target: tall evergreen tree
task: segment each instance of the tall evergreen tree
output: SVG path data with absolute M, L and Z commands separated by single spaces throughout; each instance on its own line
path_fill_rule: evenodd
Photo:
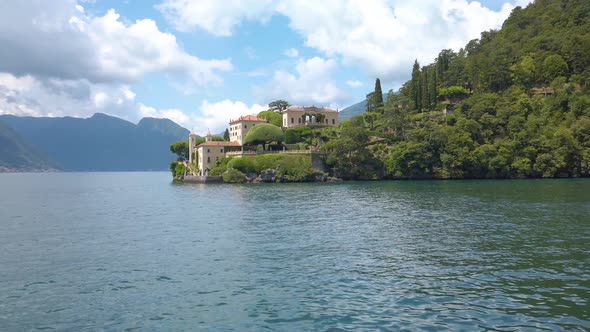
M 230 139 L 229 131 L 227 127 L 224 133 L 224 138 L 223 136 L 224 141 L 229 141 Z
M 379 78 L 376 78 L 374 92 L 373 96 L 375 105 L 376 111 L 381 111 L 379 112 L 383 113 L 383 105 L 384 107 L 383 95 L 380 80 Z
M 410 98 L 412 103 L 412 107 L 417 110 L 421 110 L 422 106 L 421 105 L 421 77 L 420 66 L 416 58 L 413 66 L 411 82 L 410 87 Z

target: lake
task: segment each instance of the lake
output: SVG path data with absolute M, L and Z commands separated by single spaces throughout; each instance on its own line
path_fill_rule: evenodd
M 45 174 L 0 174 L 0 331 L 45 330 L 211 330 L 238 331 L 481 330 L 590 330 L 590 179 L 483 181 L 404 181 L 321 184 L 195 185 L 171 184 L 169 173 L 53 173 Z

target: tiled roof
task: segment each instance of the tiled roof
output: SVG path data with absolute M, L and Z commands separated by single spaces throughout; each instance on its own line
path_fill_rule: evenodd
M 252 115 L 245 115 L 247 116 L 242 116 L 237 119 L 233 120 L 229 120 L 231 121 L 229 123 L 231 124 L 243 121 L 247 121 L 262 122 L 268 122 L 265 120 Z
M 225 141 L 211 141 L 207 142 L 204 142 L 198 145 L 197 147 L 206 146 L 237 146 L 237 147 L 241 146 L 238 142 L 234 141 L 233 142 Z
M 339 112 L 337 111 L 329 108 L 323 107 L 317 107 L 313 106 L 309 107 L 295 106 L 291 106 L 285 110 L 287 111 L 306 112 L 314 113 L 335 112 Z

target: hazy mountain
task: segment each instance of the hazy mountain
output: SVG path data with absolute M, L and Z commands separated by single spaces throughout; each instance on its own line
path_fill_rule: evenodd
M 362 115 L 365 111 L 366 103 L 366 99 L 364 99 L 364 100 L 343 109 L 339 112 L 339 121 L 346 120 L 347 120 L 357 115 Z M 387 99 L 387 93 L 383 94 L 383 100 L 386 101 Z
M 58 118 L 26 117 L 20 117 L 9 115 L 0 115 L 0 120 L 7 124 L 39 150 L 58 162 L 65 170 L 74 171 L 130 171 L 153 170 L 166 170 L 170 161 L 176 158 L 169 150 L 169 145 L 174 142 L 188 138 L 189 131 L 173 122 L 167 119 L 144 118 L 136 125 L 122 119 L 98 113 L 86 119 L 68 117 Z
M 61 168 L 58 164 L 50 159 L 30 144 L 21 136 L 11 128 L 0 122 L 0 172 L 7 171 L 46 171 L 57 170 Z

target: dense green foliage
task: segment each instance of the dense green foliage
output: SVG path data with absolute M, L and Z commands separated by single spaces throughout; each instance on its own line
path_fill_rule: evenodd
M 172 174 L 174 180 L 183 180 L 186 169 L 185 165 L 181 162 L 176 161 L 172 161 L 170 164 L 169 168 Z
M 277 100 L 272 102 L 268 105 L 270 110 L 272 111 L 279 112 L 279 113 L 287 109 L 290 105 L 287 101 L 281 100 Z
M 442 50 L 433 63 L 422 67 L 416 60 L 410 69 L 412 78 L 397 91 L 382 95 L 380 80 L 376 80 L 374 90 L 369 93 L 365 102 L 352 106 L 365 112 L 342 121 L 339 128 L 320 126 L 304 126 L 285 130 L 284 141 L 292 147 L 323 151 L 326 165 L 331 175 L 350 180 L 373 180 L 385 178 L 430 178 L 447 179 L 470 178 L 590 177 L 590 2 L 586 0 L 538 0 L 524 9 L 517 6 L 500 31 L 487 31 L 458 51 Z M 232 181 L 270 169 L 275 170 L 287 181 L 305 181 L 314 177 L 314 171 L 305 156 L 277 154 L 230 159 L 214 170 L 215 174 L 225 174 Z M 283 131 L 273 124 L 263 124 L 250 130 L 245 140 L 246 144 L 257 145 L 283 141 Z
M 241 183 L 246 182 L 247 179 L 244 173 L 240 172 L 239 170 L 233 169 L 229 169 L 223 173 L 223 181 L 227 183 Z
M 272 110 L 265 110 L 267 111 L 262 111 L 258 113 L 257 117 L 264 119 L 268 121 L 268 123 L 272 124 L 278 127 L 282 127 L 282 115 Z
M 255 145 L 262 144 L 264 150 L 266 145 L 267 144 L 273 142 L 281 143 L 285 137 L 281 128 L 275 125 L 268 123 L 264 123 L 255 126 L 249 130 L 243 142 L 245 146 L 246 145 Z
M 311 155 L 269 154 L 262 154 L 264 155 L 248 156 L 237 158 L 225 158 L 221 161 L 221 165 L 211 170 L 211 175 L 222 175 L 225 182 L 243 182 L 245 181 L 235 181 L 236 177 L 240 178 L 239 174 L 245 174 L 249 176 L 257 175 L 269 169 L 276 170 L 276 176 L 286 182 L 298 182 L 313 181 L 315 176 L 322 173 L 311 168 Z M 232 181 L 225 181 L 227 176 Z
M 170 145 L 170 151 L 175 154 L 177 155 L 177 160 L 181 161 L 188 160 L 189 158 L 189 142 L 184 140 L 183 141 L 179 141 L 175 142 Z
M 499 31 L 484 32 L 479 40 L 474 40 L 457 52 L 450 50 L 441 51 L 435 62 L 421 68 L 416 60 L 412 69 L 412 78 L 402 86 L 398 94 L 388 93 L 382 112 L 376 112 L 374 106 L 367 106 L 364 116 L 343 122 L 339 138 L 322 146 L 328 153 L 326 161 L 334 175 L 349 179 L 398 178 L 495 178 L 589 176 L 590 166 L 590 1 L 538 0 L 525 9 L 516 8 Z M 376 103 L 370 100 L 375 92 L 368 94 L 367 105 Z

